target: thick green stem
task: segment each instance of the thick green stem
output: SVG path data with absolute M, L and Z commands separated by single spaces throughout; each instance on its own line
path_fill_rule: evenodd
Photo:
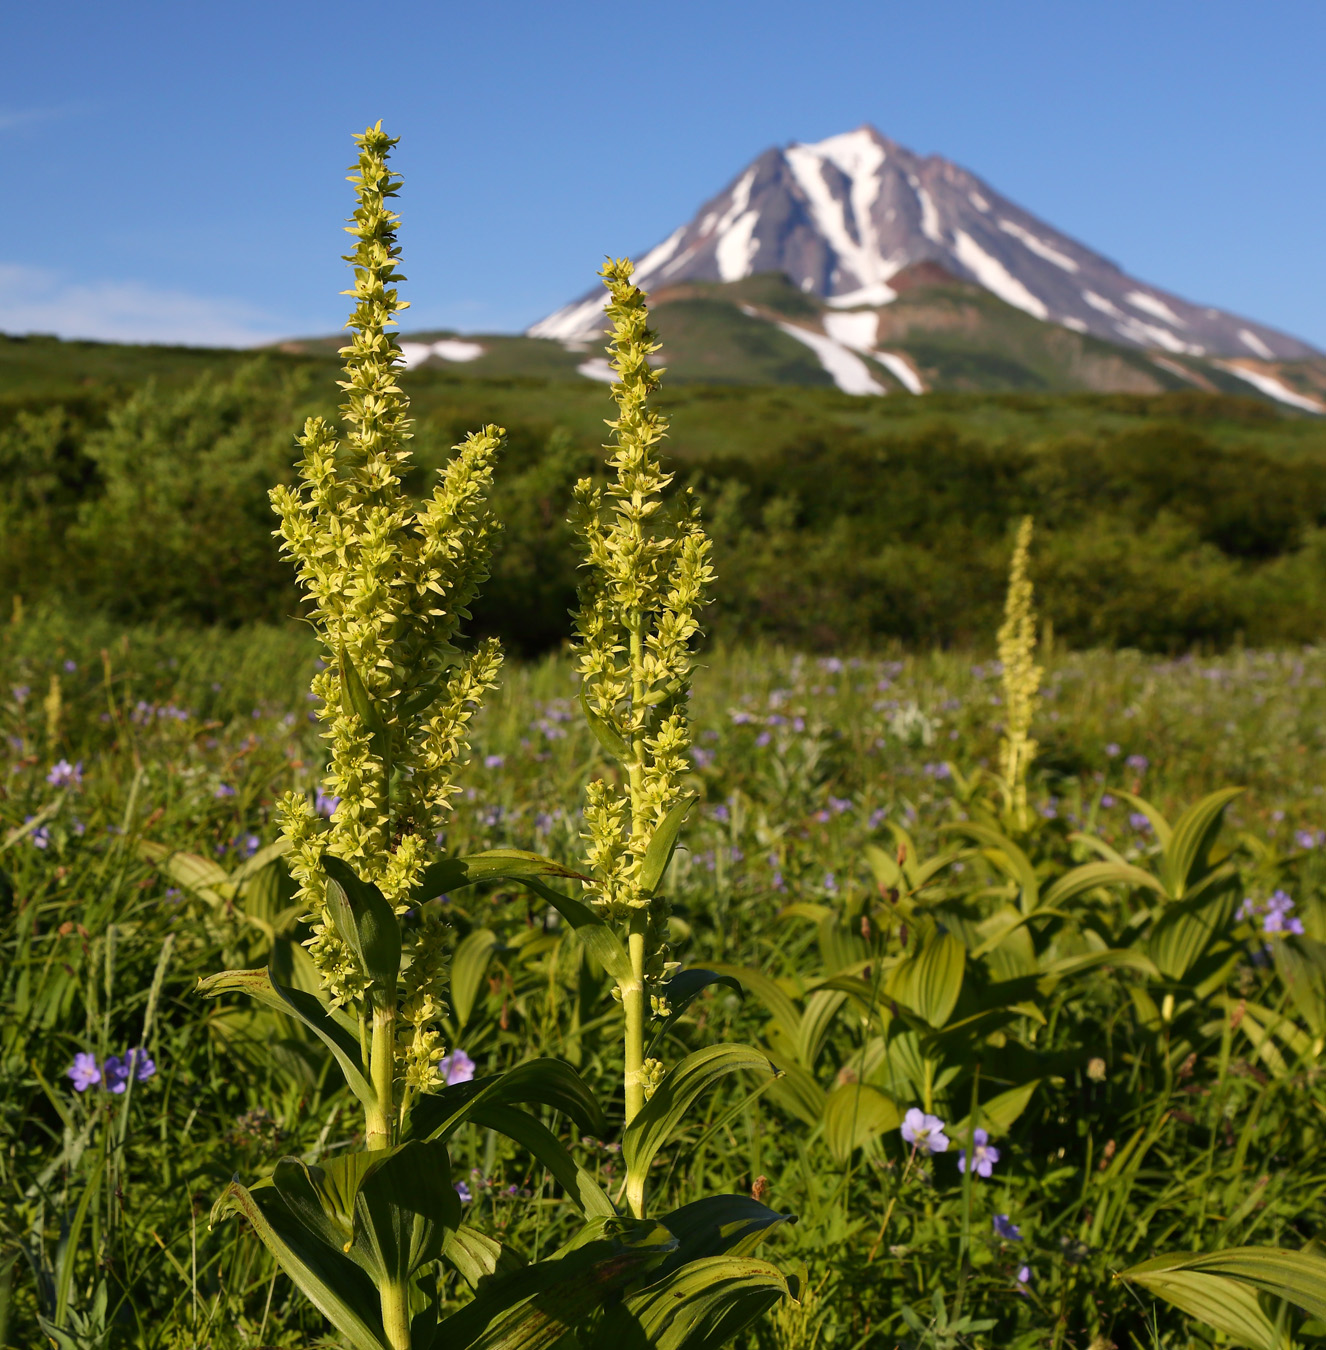
M 394 1143 L 393 1095 L 395 1060 L 395 1032 L 396 1010 L 394 997 L 384 992 L 377 995 L 374 1002 L 371 1041 L 371 1079 L 376 1095 L 375 1105 L 366 1111 L 366 1147 L 370 1150 L 387 1149 Z
M 645 931 L 648 916 L 642 911 L 637 911 L 628 938 L 628 949 L 632 967 L 632 981 L 622 986 L 622 999 L 625 1016 L 625 1121 L 628 1126 L 644 1105 L 645 1000 L 644 995 Z M 637 1183 L 629 1184 L 627 1198 L 632 1214 L 638 1218 L 644 1217 L 644 1183 L 642 1177 Z
M 411 1350 L 411 1340 L 408 1283 L 386 1283 L 380 1289 L 380 1304 L 386 1341 L 392 1350 Z

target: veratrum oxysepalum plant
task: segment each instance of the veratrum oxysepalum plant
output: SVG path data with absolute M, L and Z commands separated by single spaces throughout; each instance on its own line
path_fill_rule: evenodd
M 663 880 L 688 805 L 680 787 L 691 638 L 707 573 L 707 543 L 691 508 L 672 529 L 658 528 L 665 484 L 652 449 L 664 427 L 645 404 L 658 379 L 646 360 L 655 347 L 629 262 L 609 265 L 616 373 L 615 520 L 602 522 L 602 501 L 588 484 L 578 492 L 590 574 L 579 623 L 586 712 L 601 743 L 621 762 L 629 788 L 624 798 L 600 782 L 589 789 L 590 876 L 518 849 L 447 857 L 437 843 L 467 751 L 467 728 L 501 666 L 496 643 L 461 648 L 460 624 L 486 573 L 495 523 L 486 500 L 503 432 L 491 425 L 459 445 L 429 499 L 417 507 L 401 489 L 409 436 L 408 402 L 398 383 L 396 215 L 388 208 L 401 183 L 386 163 L 394 142 L 377 125 L 356 138 L 352 338 L 346 349 L 342 435 L 317 417 L 304 426 L 299 488 L 273 491 L 285 551 L 295 560 L 325 664 L 312 683 L 331 756 L 324 791 L 341 800 L 327 824 L 295 793 L 281 803 L 285 850 L 313 935 L 295 988 L 288 956 L 264 969 L 227 971 L 201 982 L 205 995 L 244 993 L 311 1030 L 331 1055 L 363 1110 L 363 1149 L 330 1157 L 280 1159 L 266 1179 L 227 1187 L 212 1216 L 243 1215 L 290 1279 L 356 1350 L 604 1350 L 656 1344 L 680 1350 L 720 1346 L 793 1291 L 780 1271 L 749 1253 L 789 1219 L 742 1195 L 704 1197 L 652 1219 L 645 1214 L 645 1175 L 702 1091 L 738 1069 L 770 1077 L 769 1060 L 744 1046 L 700 1049 L 665 1074 L 643 1047 L 650 1014 L 663 1025 L 718 976 L 666 962 Z M 482 881 L 519 882 L 555 907 L 617 984 L 625 1016 L 625 1215 L 530 1108 L 552 1108 L 595 1136 L 608 1130 L 602 1108 L 570 1065 L 544 1058 L 469 1083 L 446 1085 L 438 1074 L 451 942 L 437 896 Z M 584 1224 L 554 1256 L 533 1264 L 495 1238 L 463 1224 L 447 1141 L 466 1125 L 504 1132 L 546 1167 Z M 470 1302 L 441 1314 L 439 1292 L 446 1265 L 474 1292 Z M 587 891 L 588 904 L 549 885 L 559 877 Z

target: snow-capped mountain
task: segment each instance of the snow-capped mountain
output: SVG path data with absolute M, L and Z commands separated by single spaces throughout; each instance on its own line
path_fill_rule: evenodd
M 910 265 L 931 261 L 1037 318 L 1111 341 L 1182 355 L 1295 361 L 1320 355 L 1309 344 L 1261 324 L 1190 302 L 1131 277 L 1107 259 L 1034 217 L 972 174 L 940 156 L 920 157 L 867 126 L 817 143 L 767 150 L 696 215 L 638 261 L 636 280 L 646 290 L 687 281 L 736 281 L 756 273 L 781 272 L 795 285 L 826 300 L 835 309 L 879 309 L 897 298 L 889 280 Z M 531 326 L 529 336 L 577 342 L 595 336 L 604 326 L 600 288 Z

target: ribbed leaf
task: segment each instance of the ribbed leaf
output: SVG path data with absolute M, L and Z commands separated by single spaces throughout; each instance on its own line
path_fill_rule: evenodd
M 1310 937 L 1301 936 L 1292 940 L 1276 941 L 1272 943 L 1275 966 L 1296 1008 L 1315 1036 L 1326 1036 L 1326 945 Z
M 607 1130 L 603 1114 L 591 1092 L 571 1066 L 561 1061 L 546 1058 L 529 1061 L 499 1074 L 421 1094 L 416 1100 L 407 1126 L 410 1136 L 445 1139 L 478 1111 L 487 1107 L 535 1103 L 552 1107 L 568 1116 L 585 1132 L 600 1136 Z
M 677 1239 L 679 1246 L 658 1269 L 655 1278 L 661 1279 L 683 1265 L 695 1260 L 722 1255 L 741 1256 L 748 1255 L 767 1237 L 784 1225 L 796 1223 L 796 1215 L 778 1212 L 745 1195 L 708 1195 L 660 1217 L 658 1221 Z
M 610 1310 L 588 1350 L 621 1350 L 625 1347 L 649 1347 L 653 1350 L 713 1350 L 726 1344 L 791 1293 L 783 1273 L 769 1263 L 749 1257 L 722 1256 L 690 1262 Z
M 360 1185 L 356 1203 L 356 1249 L 363 1245 L 381 1279 L 401 1286 L 423 1266 L 440 1256 L 449 1234 L 459 1226 L 461 1211 L 460 1198 L 451 1183 L 449 1155 L 441 1142 L 412 1141 L 393 1150 L 387 1159 L 367 1172 Z
M 1167 850 L 1174 832 L 1168 821 L 1157 808 L 1144 798 L 1120 789 L 1114 789 L 1114 794 L 1145 815 L 1150 823 L 1162 850 Z
M 365 973 L 381 986 L 393 990 L 399 970 L 402 950 L 400 928 L 393 909 L 375 884 L 363 881 L 344 860 L 326 853 L 320 861 L 327 876 L 326 896 L 327 906 L 340 937 L 354 953 Z
M 706 969 L 697 968 L 676 972 L 667 982 L 662 991 L 672 1009 L 654 1037 L 652 1046 L 657 1046 L 665 1034 L 678 1020 L 703 990 L 716 984 L 723 985 L 736 992 L 739 998 L 744 998 L 744 990 L 738 979 L 732 975 Z
M 544 1165 L 566 1192 L 567 1196 L 588 1219 L 617 1216 L 615 1206 L 590 1173 L 580 1166 L 551 1131 L 537 1119 L 513 1107 L 488 1105 L 475 1110 L 469 1118 L 478 1126 L 494 1129 L 519 1143 Z
M 435 1343 L 446 1350 L 549 1350 L 602 1306 L 608 1296 L 662 1261 L 678 1243 L 662 1225 L 647 1220 L 597 1219 L 553 1258 L 530 1265 L 506 1276 L 496 1275 L 470 1303 L 438 1324 Z
M 272 974 L 269 968 L 241 971 L 228 971 L 198 980 L 197 992 L 208 998 L 231 992 L 246 994 L 262 1004 L 294 1018 L 310 1029 L 332 1053 L 341 1069 L 352 1092 L 369 1109 L 376 1107 L 376 1094 L 366 1075 L 361 1059 L 358 1038 L 351 1029 L 347 1019 L 329 1010 L 316 995 L 284 987 Z
M 769 1012 L 775 1023 L 793 1045 L 798 1041 L 800 1032 L 801 1015 L 794 1002 L 773 977 L 752 968 L 734 966 L 720 963 L 713 966 L 714 971 L 734 976 Z
M 989 861 L 1017 884 L 1021 893 L 1020 907 L 1025 914 L 1036 910 L 1040 906 L 1039 885 L 1033 864 L 1023 850 L 1010 838 L 995 828 L 971 820 L 947 825 L 941 828 L 969 837 L 981 845 Z
M 472 1289 L 477 1290 L 481 1282 L 494 1276 L 501 1277 L 519 1271 L 528 1265 L 527 1260 L 513 1249 L 464 1224 L 450 1234 L 442 1257 L 454 1266 Z
M 1043 894 L 1042 902 L 1045 907 L 1059 906 L 1090 890 L 1105 886 L 1123 886 L 1151 890 L 1163 895 L 1166 889 L 1160 881 L 1144 869 L 1127 863 L 1108 861 L 1101 861 L 1083 864 L 1072 869 L 1048 888 Z
M 213 1208 L 212 1223 L 229 1213 L 242 1213 L 287 1277 L 357 1350 L 391 1350 L 383 1333 L 377 1292 L 369 1276 L 344 1254 L 319 1240 L 296 1219 L 271 1183 L 260 1183 L 251 1189 L 232 1181 Z
M 1283 1251 L 1270 1248 L 1245 1247 L 1207 1254 L 1174 1254 L 1159 1256 L 1123 1271 L 1119 1278 L 1144 1286 L 1194 1317 L 1259 1350 L 1277 1350 L 1283 1342 L 1255 1300 L 1255 1289 L 1293 1304 L 1315 1319 L 1326 1320 L 1326 1258 L 1314 1251 Z
M 827 1093 L 823 1119 L 825 1141 L 836 1163 L 845 1167 L 855 1151 L 871 1140 L 898 1128 L 903 1116 L 894 1100 L 878 1089 L 862 1083 L 844 1083 Z
M 631 749 L 618 730 L 591 707 L 582 686 L 579 695 L 579 700 L 583 714 L 595 738 L 606 752 L 620 763 L 631 758 Z
M 667 1073 L 639 1113 L 626 1129 L 622 1138 L 622 1155 L 626 1170 L 628 1188 L 642 1185 L 654 1157 L 686 1114 L 697 1097 L 724 1076 L 741 1071 L 748 1071 L 767 1076 L 778 1072 L 767 1056 L 749 1047 L 736 1045 L 711 1046 L 694 1052 Z
M 646 895 L 652 894 L 660 884 L 677 846 L 680 830 L 696 798 L 692 795 L 684 798 L 675 804 L 656 827 L 641 864 L 639 883 L 642 890 Z
M 979 1106 L 978 1123 L 993 1136 L 1005 1135 L 1025 1110 L 1041 1081 L 1037 1079 L 998 1094 Z M 967 1139 L 972 1123 L 969 1117 L 964 1117 L 948 1130 L 950 1137 L 961 1140 Z
M 799 1061 L 813 1072 L 817 1060 L 833 1028 L 833 1023 L 848 996 L 844 991 L 821 988 L 807 997 L 803 1014 L 799 1025 L 796 1045 Z
M 1210 851 L 1220 831 L 1226 806 L 1244 790 L 1236 787 L 1222 789 L 1210 794 L 1184 812 L 1176 823 L 1170 840 L 1165 844 L 1162 877 L 1170 894 L 1177 899 L 1182 898 L 1208 868 Z
M 451 963 L 450 999 L 457 1029 L 463 1029 L 470 1019 L 479 989 L 487 969 L 492 952 L 499 942 L 496 934 L 486 927 L 469 932 L 457 945 Z
M 966 965 L 966 949 L 954 934 L 936 930 L 928 938 L 919 952 L 896 969 L 889 982 L 890 991 L 932 1027 L 941 1028 L 949 1020 L 960 994 Z

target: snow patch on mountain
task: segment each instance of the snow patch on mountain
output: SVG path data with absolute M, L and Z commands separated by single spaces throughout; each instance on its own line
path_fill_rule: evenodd
M 975 275 L 980 284 L 1006 302 L 1042 320 L 1048 319 L 1048 307 L 1020 281 L 997 259 L 987 252 L 965 231 L 959 230 L 954 233 L 954 253 L 960 263 Z
M 1238 335 L 1240 340 L 1257 356 L 1268 360 L 1273 359 L 1274 354 L 1264 342 L 1254 333 L 1246 328 L 1241 328 Z
M 1125 295 L 1125 300 L 1134 307 L 1150 314 L 1177 328 L 1187 327 L 1185 321 L 1173 312 L 1170 307 L 1157 297 L 1148 293 L 1134 290 Z
M 999 224 L 1000 229 L 1019 240 L 1027 248 L 1040 257 L 1071 273 L 1076 273 L 1080 268 L 1075 260 L 1048 244 L 1017 223 L 1006 219 L 1000 219 Z
M 873 356 L 890 371 L 908 391 L 914 395 L 919 395 L 925 392 L 925 387 L 920 377 L 911 364 L 901 355 L 885 351 L 875 351 Z
M 400 341 L 401 363 L 406 369 L 413 369 L 434 357 L 453 362 L 468 362 L 476 359 L 484 354 L 485 348 L 479 343 L 457 339 L 443 339 L 429 343 Z
M 1326 406 L 1320 402 L 1298 393 L 1266 372 L 1248 369 L 1234 362 L 1216 360 L 1215 364 L 1229 373 L 1249 383 L 1265 394 L 1281 402 L 1299 409 L 1320 414 L 1326 412 Z

